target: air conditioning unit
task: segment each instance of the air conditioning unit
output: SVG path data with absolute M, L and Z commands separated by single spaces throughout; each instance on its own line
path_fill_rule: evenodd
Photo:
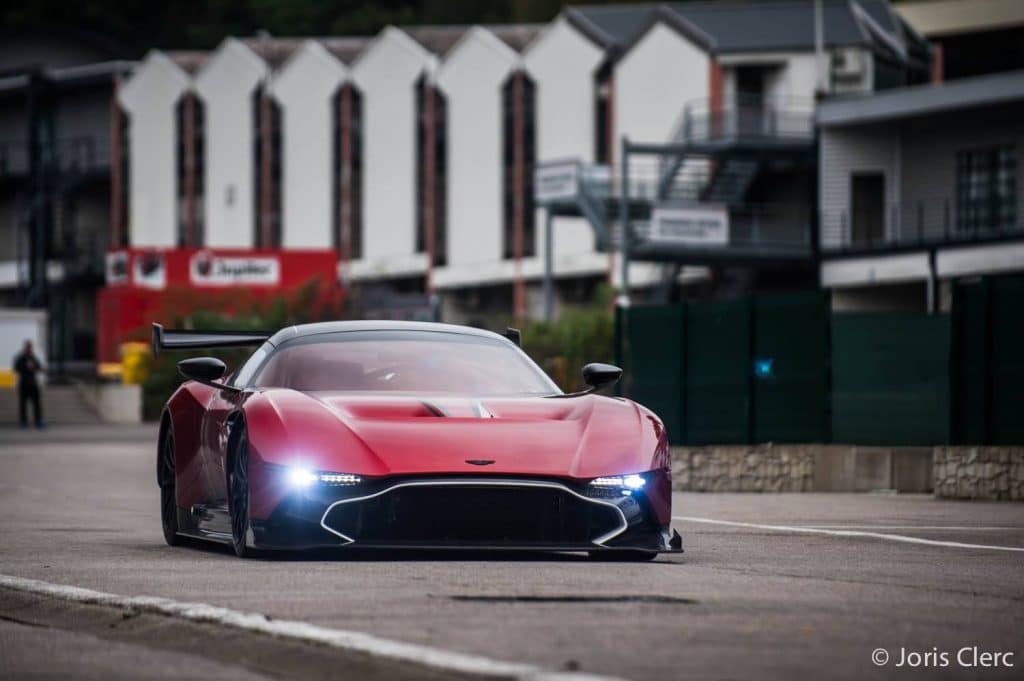
M 832 53 L 831 66 L 832 75 L 834 80 L 846 82 L 859 81 L 863 78 L 866 68 L 864 51 L 857 48 L 844 48 L 836 50 Z

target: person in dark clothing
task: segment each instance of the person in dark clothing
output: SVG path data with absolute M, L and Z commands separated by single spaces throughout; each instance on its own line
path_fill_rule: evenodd
M 15 357 L 13 367 L 18 378 L 19 408 L 20 423 L 23 428 L 28 427 L 27 412 L 27 402 L 32 401 L 34 421 L 37 428 L 43 428 L 44 424 L 41 406 L 39 385 L 36 375 L 45 369 L 33 351 L 33 346 L 31 340 L 26 340 L 22 351 Z

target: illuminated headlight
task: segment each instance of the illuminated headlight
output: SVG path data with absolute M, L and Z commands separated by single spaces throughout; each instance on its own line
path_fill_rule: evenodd
M 624 496 L 630 494 L 634 491 L 642 489 L 645 485 L 646 481 L 644 477 L 638 474 L 631 474 L 623 476 L 609 476 L 596 478 L 589 484 L 592 488 L 604 490 L 619 489 Z
M 343 486 L 356 485 L 362 481 L 361 477 L 353 474 L 328 472 L 316 472 L 296 467 L 289 467 L 285 473 L 285 478 L 290 486 L 298 488 L 306 488 L 318 483 L 335 486 Z

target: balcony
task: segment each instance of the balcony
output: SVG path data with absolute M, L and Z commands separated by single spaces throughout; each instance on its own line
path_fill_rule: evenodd
M 110 172 L 110 143 L 108 138 L 91 135 L 57 138 L 52 150 L 57 172 L 63 175 L 79 175 Z M 30 161 L 28 145 L 25 140 L 2 140 L 0 144 L 0 177 L 24 177 L 30 173 Z
M 884 211 L 862 212 L 856 214 L 849 209 L 824 211 L 821 216 L 821 233 L 822 251 L 824 255 L 855 255 L 882 252 L 896 252 L 938 247 L 994 242 L 1024 238 L 1024 221 L 1017 213 L 1015 205 L 1000 206 L 989 201 L 967 201 L 958 205 L 957 199 L 946 196 L 888 205 Z
M 807 150 L 812 146 L 815 138 L 814 101 L 809 98 L 781 97 L 777 98 L 736 95 L 731 102 L 718 105 L 707 99 L 693 101 L 686 106 L 675 128 L 671 141 L 675 145 L 680 145 L 695 153 L 711 153 L 739 148 Z
M 702 264 L 717 261 L 773 261 L 800 262 L 808 260 L 812 253 L 810 209 L 806 204 L 749 202 L 733 195 L 731 200 L 718 200 L 727 193 L 721 190 L 721 173 L 713 173 L 705 161 L 690 159 L 674 174 L 670 186 L 664 187 L 661 160 L 649 157 L 645 162 L 632 164 L 626 182 L 629 199 L 627 207 L 622 204 L 622 178 L 617 169 L 570 160 L 539 165 L 535 175 L 536 201 L 556 215 L 578 215 L 587 219 L 594 228 L 600 250 L 617 250 L 621 244 L 621 215 L 624 207 L 628 213 L 631 257 L 637 260 Z

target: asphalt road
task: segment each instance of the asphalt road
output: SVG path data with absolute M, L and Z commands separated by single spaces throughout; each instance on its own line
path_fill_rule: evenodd
M 1024 548 L 1024 505 L 937 501 L 925 496 L 677 494 L 674 505 L 686 552 L 646 564 L 595 563 L 578 556 L 410 555 L 292 555 L 273 560 L 240 561 L 223 548 L 166 547 L 160 535 L 151 428 L 79 428 L 43 432 L 0 430 L 0 573 L 129 596 L 149 595 L 203 603 L 554 670 L 572 669 L 630 679 L 725 679 L 1022 678 L 1024 666 L 1024 552 L 974 546 Z M 78 605 L 0 589 L 0 678 L 204 678 L 208 679 L 315 678 L 443 678 L 447 676 L 413 666 L 348 658 L 321 647 L 294 645 L 156 616 Z M 956 652 L 965 647 L 1012 654 L 1013 668 L 961 667 Z M 922 654 L 916 668 L 894 666 L 909 652 Z M 885 666 L 873 665 L 870 655 L 880 647 L 890 655 Z

